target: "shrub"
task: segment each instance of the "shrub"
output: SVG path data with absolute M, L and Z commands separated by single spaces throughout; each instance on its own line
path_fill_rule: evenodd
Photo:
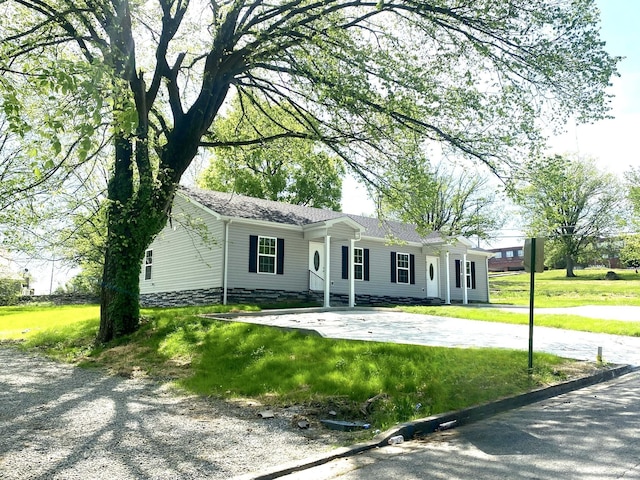
M 0 306 L 12 305 L 17 304 L 19 299 L 21 291 L 21 280 L 10 278 L 0 278 Z

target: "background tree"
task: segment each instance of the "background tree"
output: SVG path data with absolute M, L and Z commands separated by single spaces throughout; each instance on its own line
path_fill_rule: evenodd
M 635 167 L 628 170 L 624 175 L 624 186 L 626 190 L 626 195 L 627 203 L 626 207 L 627 211 L 627 226 L 630 231 L 637 232 L 640 228 L 640 168 Z M 623 246 L 620 253 L 620 259 L 625 265 L 636 268 L 640 267 L 640 235 L 636 233 L 632 233 L 622 236 Z
M 503 226 L 504 219 L 496 205 L 497 201 L 495 186 L 491 186 L 488 178 L 478 173 L 463 169 L 454 170 L 441 163 L 431 167 L 426 159 L 418 157 L 415 161 L 402 162 L 397 169 L 392 169 L 388 175 L 388 187 L 380 192 L 379 203 L 382 213 L 409 223 L 416 224 L 423 235 L 437 230 L 446 235 L 456 236 L 460 235 L 482 239 L 488 239 L 491 234 Z
M 591 159 L 558 155 L 528 162 L 522 170 L 523 183 L 514 193 L 513 198 L 522 208 L 522 214 L 526 222 L 526 232 L 528 236 L 543 236 L 548 238 L 549 249 L 565 260 L 567 277 L 575 277 L 574 268 L 576 260 L 590 248 L 596 249 L 601 239 L 611 236 L 619 226 L 623 197 L 618 180 L 614 175 L 598 170 Z
M 313 207 L 340 210 L 341 205 L 343 165 L 339 157 L 328 154 L 324 145 L 306 139 L 305 126 L 299 124 L 277 105 L 270 106 L 265 100 L 243 106 L 238 97 L 234 97 L 231 112 L 215 121 L 212 136 L 220 141 L 232 143 L 237 136 L 250 137 L 256 134 L 261 137 L 274 139 L 260 144 L 243 145 L 215 148 L 210 165 L 198 179 L 198 185 L 203 188 L 227 192 L 234 192 L 254 197 Z M 294 137 L 297 131 L 301 138 Z
M 631 234 L 629 235 L 624 235 L 622 239 L 623 241 L 623 245 L 620 251 L 620 261 L 627 266 L 636 268 L 640 267 L 640 234 Z
M 629 202 L 630 216 L 630 222 L 633 228 L 640 228 L 640 167 L 630 169 L 624 174 L 625 184 L 627 191 L 627 198 Z
M 455 2 L 445 0 L 382 2 L 331 0 L 294 2 L 162 0 L 143 2 L 124 0 L 6 0 L 0 4 L 0 92 L 3 110 L 12 131 L 17 133 L 33 158 L 33 173 L 45 178 L 52 172 L 70 172 L 90 159 L 105 142 L 112 145 L 113 157 L 107 191 L 107 230 L 101 299 L 100 342 L 135 331 L 139 318 L 139 269 L 146 248 L 165 224 L 178 184 L 200 148 L 264 143 L 257 131 L 249 139 L 239 135 L 232 142 L 205 137 L 233 88 L 244 102 L 255 103 L 258 97 L 278 106 L 304 128 L 305 138 L 323 142 L 358 174 L 367 179 L 382 167 L 373 163 L 407 131 L 415 131 L 448 150 L 489 165 L 496 173 L 505 173 L 512 158 L 522 158 L 543 146 L 542 128 L 562 125 L 569 114 L 581 121 L 603 118 L 608 108 L 607 87 L 618 60 L 607 54 L 598 33 L 598 12 L 592 0 L 535 0 Z M 288 134 L 300 138 L 301 130 Z

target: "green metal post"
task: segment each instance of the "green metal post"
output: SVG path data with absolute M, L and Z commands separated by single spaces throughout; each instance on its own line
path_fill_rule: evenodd
M 534 316 L 534 291 L 535 281 L 536 259 L 536 238 L 531 238 L 531 251 L 530 274 L 530 300 L 529 323 L 529 339 L 528 362 L 528 367 L 529 373 L 533 373 L 533 338 Z

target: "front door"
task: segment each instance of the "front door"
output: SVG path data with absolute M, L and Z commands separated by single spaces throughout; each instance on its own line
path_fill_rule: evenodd
M 309 286 L 310 290 L 320 291 L 324 290 L 325 265 L 324 254 L 324 244 L 322 243 L 309 242 Z
M 435 298 L 439 298 L 439 258 L 434 256 L 426 256 L 426 277 L 427 293 L 427 297 Z

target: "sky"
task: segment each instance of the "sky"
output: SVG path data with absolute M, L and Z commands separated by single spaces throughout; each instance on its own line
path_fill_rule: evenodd
M 631 166 L 640 167 L 640 150 L 635 146 L 640 135 L 640 27 L 640 0 L 596 0 L 601 12 L 601 37 L 606 43 L 606 48 L 610 54 L 625 57 L 619 64 L 620 77 L 613 79 L 611 91 L 616 96 L 612 101 L 611 115 L 615 118 L 600 121 L 592 125 L 566 125 L 567 133 L 552 139 L 550 153 L 578 152 L 582 155 L 594 157 L 601 168 L 620 175 Z M 45 294 L 59 286 L 64 285 L 73 272 L 58 263 L 50 263 L 42 265 L 29 265 L 35 277 L 34 285 L 37 294 Z M 342 207 L 344 212 L 356 214 L 375 214 L 374 204 L 367 198 L 366 191 L 352 179 L 348 179 L 344 182 Z M 523 244 L 524 240 L 510 231 L 505 231 L 503 235 L 495 241 L 482 246 L 488 248 Z
M 613 79 L 609 92 L 616 96 L 612 99 L 610 114 L 613 118 L 586 125 L 567 124 L 565 134 L 550 139 L 549 154 L 574 152 L 596 159 L 599 168 L 620 175 L 631 167 L 640 167 L 640 150 L 637 145 L 640 133 L 640 0 L 596 0 L 601 13 L 601 37 L 606 43 L 606 49 L 612 55 L 625 57 L 618 65 L 620 76 Z M 352 179 L 347 179 L 343 188 L 343 212 L 355 214 L 373 214 L 375 210 L 374 204 L 367 197 L 365 190 Z M 512 231 L 504 231 L 502 236 L 483 247 L 501 247 L 521 244 L 524 240 Z

